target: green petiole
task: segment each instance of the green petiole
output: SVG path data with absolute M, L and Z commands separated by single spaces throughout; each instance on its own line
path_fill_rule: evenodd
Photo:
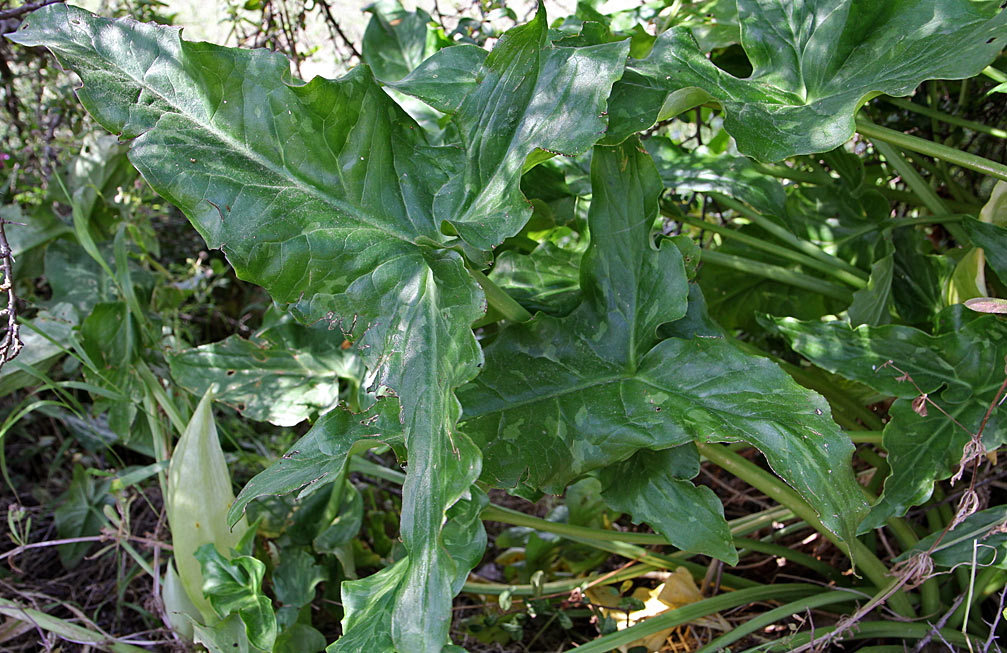
M 879 588 L 885 587 L 889 582 L 888 569 L 867 547 L 858 540 L 854 539 L 847 545 L 821 523 L 817 513 L 795 492 L 774 476 L 743 457 L 730 451 L 721 445 L 707 443 L 697 444 L 700 454 L 726 471 L 731 473 L 768 496 L 775 501 L 790 508 L 798 517 L 804 520 L 855 560 L 866 576 Z M 903 591 L 898 591 L 889 598 L 890 607 L 901 615 L 911 617 L 916 615 L 907 596 Z
M 1002 180 L 1007 181 L 1007 166 L 979 156 L 924 139 L 876 125 L 859 116 L 856 120 L 857 131 L 873 141 L 881 141 L 897 147 L 935 158 Z
M 852 293 L 846 288 L 833 283 L 812 277 L 781 267 L 745 258 L 704 249 L 702 253 L 703 262 L 744 272 L 796 287 L 825 295 L 837 300 L 848 303 L 852 301 Z
M 731 228 L 685 216 L 676 216 L 669 211 L 662 210 L 663 214 L 686 224 L 719 234 L 755 248 L 773 254 L 832 276 L 856 289 L 866 287 L 866 281 L 861 277 L 810 256 L 747 234 Z
M 707 193 L 720 204 L 738 213 L 801 252 L 824 263 L 859 277 L 865 281 L 869 278 L 866 273 L 845 261 L 833 255 L 826 252 L 812 243 L 799 238 L 781 226 L 742 203 L 730 197 L 717 193 Z

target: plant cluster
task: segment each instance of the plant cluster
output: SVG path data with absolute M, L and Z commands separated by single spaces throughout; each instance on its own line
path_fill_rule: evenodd
M 585 1 L 572 16 L 550 20 L 544 7 L 500 36 L 476 20 L 450 29 L 424 11 L 377 4 L 359 51 L 360 64 L 338 79 L 298 79 L 284 54 L 185 41 L 174 26 L 97 16 L 64 3 L 43 6 L 6 38 L 22 47 L 43 46 L 80 79 L 76 98 L 109 136 L 95 136 L 31 209 L 13 253 L 36 262 L 47 289 L 25 326 L 25 352 L 0 372 L 7 393 L 37 388 L 8 414 L 2 435 L 28 414 L 42 413 L 76 431 L 92 451 L 130 451 L 112 480 L 77 466 L 57 523 L 66 538 L 60 558 L 71 567 L 110 529 L 129 526 L 128 489 L 155 478 L 171 533 L 174 561 L 163 571 L 123 537 L 121 546 L 154 581 L 173 631 L 212 650 L 447 651 L 524 639 L 524 625 L 543 617 L 569 630 L 577 606 L 587 606 L 602 635 L 577 650 L 662 646 L 669 629 L 758 600 L 783 604 L 733 627 L 721 618 L 703 650 L 718 650 L 792 615 L 828 607 L 846 618 L 770 641 L 766 650 L 809 650 L 843 638 L 929 642 L 990 649 L 1001 611 L 982 607 L 1006 585 L 1004 522 L 995 452 L 1006 438 L 999 407 L 1007 387 L 1007 332 L 1000 298 L 1007 296 L 1007 119 L 1001 110 L 1007 76 L 996 67 L 1007 37 L 1007 13 L 998 2 L 967 0 L 709 0 L 647 4 L 607 16 Z M 753 552 L 775 556 L 831 583 L 764 583 L 722 571 Z M 163 266 L 159 238 L 179 224 L 159 197 L 178 208 L 216 255 Z M 212 402 L 232 407 L 226 427 L 242 434 L 228 449 L 269 462 L 234 495 Z M 756 490 L 777 506 L 729 520 L 711 466 Z M 634 577 L 678 567 L 729 591 L 707 598 L 674 573 L 652 594 L 625 595 Z M 484 521 L 517 526 L 495 534 L 495 548 L 521 551 L 491 583 L 482 578 L 489 539 Z M 457 623 L 451 612 L 461 595 L 498 597 L 498 607 Z M 530 516 L 501 503 L 566 496 L 546 518 Z M 31 547 L 25 515 L 12 509 L 10 523 L 18 554 Z M 782 531 L 828 547 L 810 553 L 781 546 Z M 212 316 L 226 316 L 249 335 L 220 339 Z M 340 607 L 321 619 L 311 609 L 319 591 Z M 49 631 L 84 638 L 71 622 L 50 618 Z M 297 20 L 282 12 L 290 54 Z M 602 570 L 611 553 L 636 564 Z M 643 620 L 639 609 L 662 603 L 662 614 Z

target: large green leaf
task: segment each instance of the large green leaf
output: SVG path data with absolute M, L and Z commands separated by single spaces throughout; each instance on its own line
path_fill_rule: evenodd
M 260 330 L 250 340 L 232 336 L 223 341 L 167 355 L 173 380 L 197 395 L 203 394 L 212 383 L 218 386 L 217 399 L 236 408 L 250 419 L 267 421 L 280 426 L 291 426 L 333 407 L 338 402 L 341 385 L 355 386 L 363 374 L 356 353 L 343 350 L 343 342 L 324 326 L 306 327 L 291 321 L 284 321 Z
M 742 80 L 716 67 L 706 56 L 687 27 L 675 27 L 661 34 L 648 57 L 627 64 L 627 76 L 613 99 L 611 139 L 618 140 L 709 99 L 720 103 L 725 111 L 725 128 L 737 140 L 739 151 L 762 160 L 776 161 L 791 155 L 829 151 L 848 140 L 854 133 L 854 114 L 863 101 L 879 94 L 908 95 L 925 79 L 963 79 L 977 74 L 998 56 L 1007 38 L 1007 16 L 996 2 L 959 0 L 738 0 L 742 44 L 754 68 L 751 77 Z
M 431 102 L 434 107 L 453 114 L 466 152 L 466 166 L 439 191 L 434 206 L 436 216 L 451 223 L 462 237 L 476 247 L 486 249 L 519 231 L 532 213 L 518 186 L 526 160 L 535 148 L 568 155 L 579 154 L 591 147 L 605 133 L 607 100 L 612 84 L 621 76 L 629 47 L 628 41 L 581 47 L 557 47 L 549 44 L 545 7 L 541 3 L 534 19 L 507 32 L 477 70 L 461 76 L 444 75 L 451 85 L 446 88 L 436 82 L 446 67 L 449 71 L 459 67 L 459 57 L 471 65 L 472 50 L 463 46 L 441 50 L 393 88 Z
M 697 486 L 688 480 L 699 474 L 700 462 L 695 446 L 690 443 L 656 452 L 642 450 L 627 460 L 604 469 L 599 475 L 605 485 L 604 499 L 613 509 L 630 514 L 635 522 L 647 522 L 679 549 L 699 552 L 721 559 L 732 565 L 737 564 L 738 556 L 720 501 L 711 489 L 705 486 Z
M 852 329 L 842 322 L 801 322 L 791 319 L 776 320 L 777 329 L 788 339 L 794 349 L 820 367 L 866 385 L 884 394 L 899 397 L 890 409 L 891 420 L 884 429 L 883 440 L 893 474 L 885 481 L 884 493 L 861 529 L 870 529 L 930 498 L 934 481 L 949 477 L 962 455 L 963 447 L 980 423 L 1003 380 L 1004 359 L 1007 354 L 1007 325 L 995 316 L 976 314 L 956 305 L 941 313 L 941 332 L 932 336 L 911 327 L 895 325 Z M 924 416 L 913 410 L 912 402 L 920 392 L 899 373 L 884 364 L 889 361 L 909 375 L 919 388 L 962 425 L 957 425 L 931 405 Z M 1001 416 L 994 410 L 984 432 L 984 443 L 991 449 L 1004 443 Z
M 373 15 L 365 30 L 361 46 L 362 60 L 370 66 L 376 76 L 383 81 L 395 81 L 404 77 L 442 46 L 452 43 L 434 26 L 431 16 L 421 9 L 411 12 L 405 10 L 398 0 L 380 0 L 367 8 Z
M 439 650 L 447 638 L 452 587 L 459 570 L 441 542 L 440 531 L 446 511 L 465 494 L 480 471 L 479 452 L 451 430 L 460 410 L 451 390 L 476 374 L 481 352 L 468 326 L 483 313 L 482 295 L 440 229 L 442 218 L 433 217 L 434 196 L 464 161 L 457 148 L 430 148 L 421 130 L 374 81 L 369 69 L 362 65 L 338 81 L 317 78 L 306 84 L 292 78 L 286 58 L 263 50 L 247 51 L 181 41 L 177 29 L 97 18 L 77 8 L 51 4 L 32 16 L 12 38 L 25 45 L 45 45 L 84 81 L 78 97 L 101 124 L 130 142 L 130 158 L 155 190 L 181 208 L 211 246 L 222 249 L 240 277 L 264 286 L 279 303 L 289 303 L 305 321 L 327 320 L 337 338 L 353 341 L 373 371 L 372 384 L 391 388 L 399 395 L 410 469 L 405 484 L 401 536 L 409 555 L 392 622 L 397 647 L 407 651 Z M 509 40 L 511 57 L 536 59 L 541 46 L 526 30 Z M 532 149 L 512 133 L 503 154 L 475 148 L 498 161 Z M 511 116 L 510 98 L 527 110 L 519 95 L 505 95 L 493 109 Z M 503 79 L 512 76 L 503 56 L 496 71 Z M 602 78 L 595 94 L 608 93 Z
M 589 219 L 593 242 L 583 258 L 581 284 L 584 302 L 565 319 L 539 314 L 530 323 L 508 327 L 487 350 L 484 372 L 459 392 L 464 408 L 464 427 L 484 449 L 484 480 L 509 488 L 523 483 L 556 494 L 580 475 L 627 459 L 640 449 L 659 450 L 694 441 L 747 441 L 764 452 L 772 468 L 819 511 L 825 524 L 844 537 L 851 538 L 865 506 L 850 469 L 851 446 L 832 421 L 824 399 L 796 385 L 783 371 L 765 359 L 748 356 L 722 337 L 659 340 L 656 328 L 686 315 L 687 282 L 682 256 L 670 242 L 656 249 L 650 237 L 662 185 L 651 158 L 631 140 L 618 148 L 596 148 L 592 162 L 593 199 Z

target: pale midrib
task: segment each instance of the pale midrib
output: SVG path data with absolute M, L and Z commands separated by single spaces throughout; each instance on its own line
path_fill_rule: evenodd
M 549 401 L 596 387 L 631 380 L 637 380 L 636 376 L 628 374 L 623 374 L 601 378 L 566 388 L 561 391 L 544 395 L 540 394 L 524 400 L 508 403 L 506 407 L 476 414 L 466 415 L 463 407 L 463 412 L 460 423 L 464 423 L 469 420 L 497 413 L 503 413 L 535 404 Z
M 553 400 L 597 387 L 629 381 L 636 381 L 657 391 L 684 398 L 688 398 L 686 392 L 662 386 L 645 376 L 641 376 L 638 371 L 636 372 L 610 376 L 566 388 L 560 391 L 513 402 L 509 402 L 505 407 L 474 414 L 466 414 L 463 406 L 463 413 L 459 423 L 464 424 L 466 421 L 494 414 L 506 413 L 518 409 Z M 734 413 L 720 409 L 714 410 L 704 405 L 704 409 L 721 415 L 743 418 L 747 416 L 738 413 Z
M 284 167 L 278 167 L 274 162 L 239 142 L 228 133 L 218 129 L 211 120 L 205 125 L 193 115 L 171 101 L 159 90 L 134 77 L 127 71 L 118 66 L 110 59 L 103 59 L 112 66 L 112 70 L 119 70 L 124 77 L 143 89 L 161 99 L 164 103 L 199 129 L 207 131 L 224 143 L 250 160 L 283 179 L 290 179 L 295 187 L 307 194 L 353 217 L 363 223 L 396 239 L 415 245 L 411 235 L 394 231 L 347 202 L 333 196 L 314 185 L 308 183 Z M 179 57 L 185 56 L 180 39 Z M 157 128 L 156 123 L 142 133 L 150 132 Z M 92 42 L 91 51 L 98 53 Z M 155 61 L 161 58 L 160 53 Z

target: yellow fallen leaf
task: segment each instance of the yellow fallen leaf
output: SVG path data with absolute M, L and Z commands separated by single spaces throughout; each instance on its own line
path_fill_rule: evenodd
M 652 589 L 641 587 L 636 589 L 631 596 L 639 600 L 644 604 L 642 609 L 627 613 L 623 610 L 617 609 L 622 595 L 612 586 L 590 588 L 586 593 L 593 604 L 601 606 L 600 611 L 603 615 L 612 618 L 615 622 L 618 630 L 622 630 L 638 623 L 647 618 L 659 615 L 669 610 L 674 609 L 702 600 L 702 596 L 689 572 L 685 568 L 679 567 L 662 584 Z M 651 653 L 659 651 L 669 636 L 676 629 L 672 627 L 623 645 L 619 650 L 625 653 L 631 648 L 643 646 Z

